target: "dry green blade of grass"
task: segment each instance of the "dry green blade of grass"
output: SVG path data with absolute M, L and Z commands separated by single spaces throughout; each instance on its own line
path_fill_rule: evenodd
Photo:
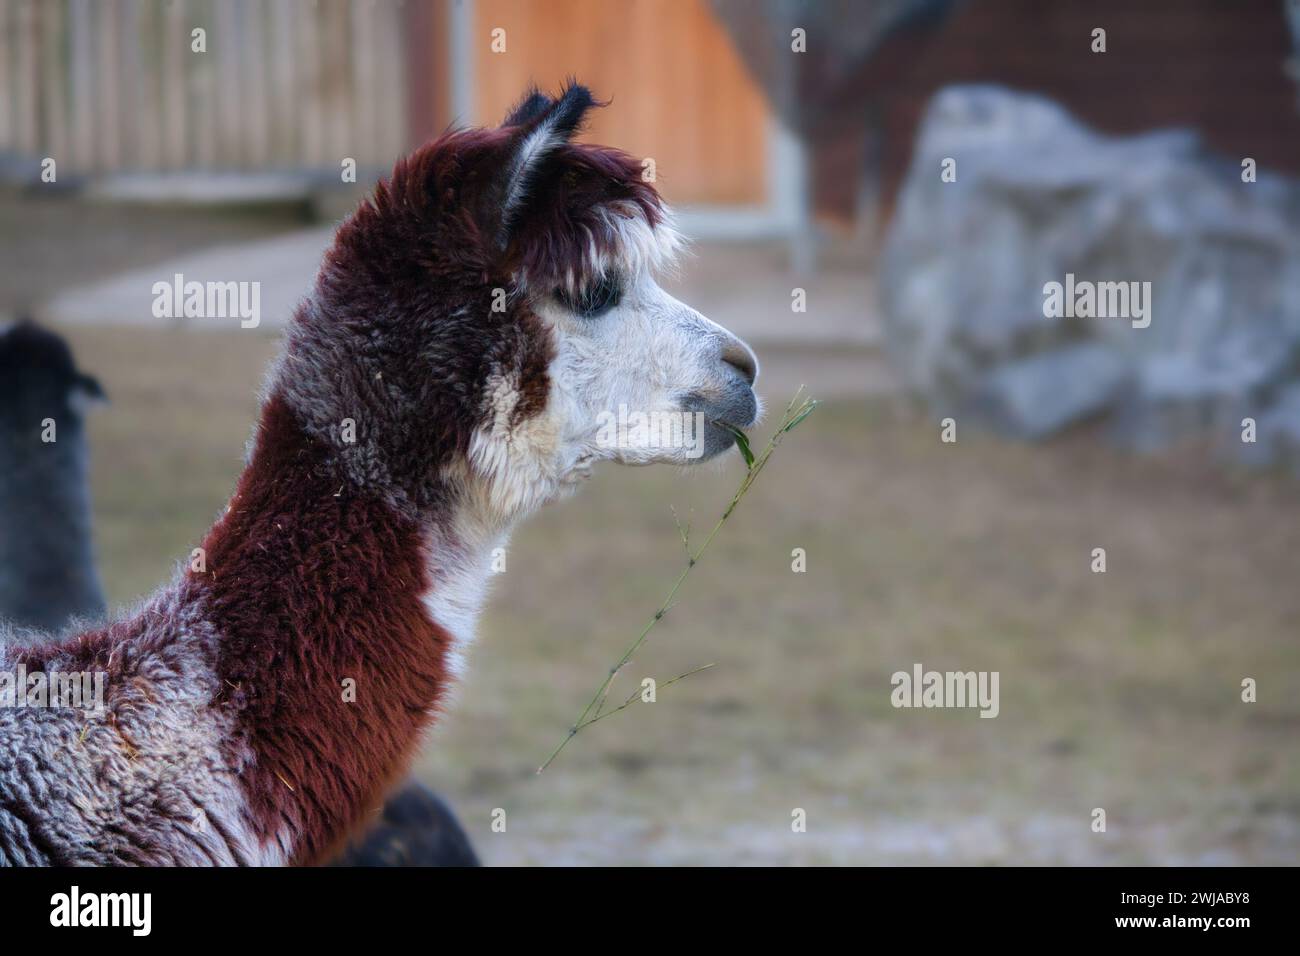
M 593 723 L 626 709 L 637 697 L 636 691 L 620 706 L 608 712 L 603 711 L 612 682 L 645 642 L 651 631 L 670 609 L 679 589 L 764 468 L 784 436 L 805 419 L 820 404 L 814 399 L 802 399 L 803 391 L 802 385 L 790 401 L 774 433 L 760 454 L 756 456 L 751 451 L 747 436 L 740 430 L 726 426 L 732 431 L 747 466 L 747 472 L 726 508 L 696 553 L 691 554 L 689 547 L 689 529 L 678 528 L 687 551 L 687 562 L 658 609 L 609 672 L 565 737 L 538 768 L 537 774 L 543 773 L 567 745 L 570 740 Z M 707 664 L 664 682 L 665 687 L 714 666 Z

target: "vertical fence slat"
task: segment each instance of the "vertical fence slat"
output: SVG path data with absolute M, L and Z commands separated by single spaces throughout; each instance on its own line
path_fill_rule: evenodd
M 12 0 L 0 0 L 0 148 L 12 148 L 15 144 L 15 135 L 13 125 L 13 116 L 16 94 L 13 79 L 12 29 L 13 19 Z
M 160 6 L 152 0 L 133 0 L 133 27 L 138 55 L 134 62 L 135 100 L 137 107 L 137 169 L 156 170 L 163 167 L 163 156 L 161 74 L 162 53 L 161 46 L 162 22 Z
M 210 118 L 215 124 L 216 138 L 214 153 L 217 165 L 223 168 L 236 168 L 241 165 L 243 156 L 240 115 L 240 95 L 241 87 L 237 9 L 232 3 L 215 3 L 211 8 L 208 53 L 215 71 Z
M 43 144 L 43 154 L 55 159 L 60 171 L 72 171 L 71 158 L 68 152 L 67 88 L 65 71 L 67 63 L 64 46 L 65 5 L 63 0 L 45 3 L 41 9 L 41 99 L 40 134 Z
M 375 165 L 380 148 L 378 133 L 380 115 L 384 107 L 377 101 L 376 78 L 377 66 L 375 56 L 376 18 L 382 14 L 373 0 L 351 0 L 348 11 L 350 15 L 350 45 L 353 50 L 351 80 L 352 94 L 350 98 L 352 135 L 349 154 L 360 164 Z
M 403 5 L 387 1 L 377 5 L 376 16 L 375 55 L 378 65 L 376 80 L 376 99 L 372 107 L 378 118 L 379 131 L 376 138 L 378 155 L 374 158 L 381 168 L 387 169 L 405 148 L 408 135 L 407 99 L 405 95 L 407 78 L 406 59 L 406 42 L 403 32 L 403 23 L 408 14 Z
M 320 42 L 322 10 L 314 0 L 301 12 L 300 23 L 301 52 L 299 96 L 302 104 L 303 148 L 299 158 L 302 165 L 311 168 L 322 166 L 326 155 L 325 132 Z
M 295 6 L 284 1 L 271 4 L 270 42 L 274 55 L 272 61 L 267 94 L 270 105 L 271 137 L 273 162 L 280 166 L 291 166 L 296 158 L 299 144 L 298 131 L 298 114 L 295 84 L 298 48 L 296 30 L 300 17 Z
M 351 51 L 349 47 L 350 7 L 346 0 L 329 0 L 326 4 L 328 27 L 325 62 L 330 66 L 324 77 L 328 94 L 327 116 L 330 121 L 329 149 L 323 165 L 336 167 L 344 155 L 355 156 L 360 144 L 352 125 Z
M 365 107 L 373 114 L 375 131 L 372 162 L 386 173 L 392 162 L 391 147 L 392 127 L 395 120 L 405 123 L 405 116 L 401 101 L 395 98 L 392 86 L 393 57 L 401 52 L 395 49 L 398 34 L 395 28 L 395 19 L 401 12 L 398 3 L 383 2 L 374 4 L 371 14 L 374 24 L 372 43 L 374 68 L 371 98 Z
M 98 68 L 96 72 L 96 113 L 99 118 L 96 140 L 99 151 L 98 168 L 111 170 L 121 168 L 120 140 L 122 121 L 119 111 L 120 100 L 118 95 L 119 31 L 122 26 L 121 10 L 117 0 L 98 0 L 97 7 L 100 15 L 96 40 L 96 56 Z
M 160 38 L 162 83 L 161 88 L 162 112 L 163 168 L 178 169 L 185 165 L 186 157 L 185 73 L 184 64 L 189 48 L 190 39 L 185 8 L 180 0 L 175 0 L 164 7 L 162 29 Z
M 408 119 L 411 106 L 411 93 L 408 83 L 407 50 L 402 31 L 402 25 L 405 13 L 400 4 L 389 7 L 388 26 L 389 39 L 386 46 L 385 59 L 389 66 L 389 82 L 393 104 L 389 112 L 390 135 L 387 147 L 386 163 L 390 163 L 412 146 Z M 448 66 L 443 51 L 439 51 L 434 62 L 442 64 L 442 80 L 441 85 L 445 94 L 449 77 Z M 437 22 L 446 22 L 446 3 L 440 2 L 434 4 L 433 16 Z M 433 122 L 437 123 L 437 114 L 442 112 L 435 105 Z
M 138 100 L 138 85 L 136 80 L 140 61 L 139 38 L 136 28 L 136 0 L 118 0 L 118 8 L 116 12 L 115 32 L 117 37 L 117 64 L 116 77 L 119 101 L 120 163 L 125 168 L 140 169 L 140 106 Z
M 252 166 L 264 169 L 270 158 L 268 119 L 270 111 L 267 62 L 276 55 L 267 43 L 269 20 L 267 5 L 263 0 L 247 0 L 241 42 L 244 55 L 244 75 L 246 82 L 244 89 L 245 121 L 250 141 L 248 153 Z
M 89 0 L 71 0 L 69 11 L 69 29 L 70 109 L 72 128 L 72 141 L 70 145 L 71 166 L 78 171 L 91 170 L 94 164 L 94 135 L 92 102 L 93 92 L 93 80 L 91 54 L 93 25 L 90 20 L 91 13 Z
M 207 41 L 204 53 L 194 53 L 191 46 L 186 58 L 186 109 L 190 118 L 191 162 L 194 167 L 203 170 L 216 167 L 218 58 L 219 54 L 213 46 L 222 42 L 214 27 L 211 0 L 197 0 L 191 8 L 191 30 L 202 27 L 205 31 Z
M 18 148 L 25 153 L 35 155 L 40 149 L 38 114 L 39 94 L 39 68 L 37 60 L 37 51 L 39 47 L 39 29 L 37 8 L 33 0 L 20 0 L 17 10 L 16 37 L 17 44 L 15 89 L 18 97 L 18 108 L 16 112 Z

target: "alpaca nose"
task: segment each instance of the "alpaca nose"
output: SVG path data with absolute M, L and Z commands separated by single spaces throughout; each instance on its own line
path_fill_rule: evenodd
M 721 358 L 724 363 L 731 366 L 739 372 L 748 385 L 752 386 L 757 378 L 758 370 L 758 365 L 756 357 L 750 348 L 738 339 L 733 339 L 724 347 Z

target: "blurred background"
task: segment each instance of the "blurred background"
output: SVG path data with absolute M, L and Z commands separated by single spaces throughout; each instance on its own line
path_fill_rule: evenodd
M 294 303 L 306 293 L 334 226 L 400 154 L 451 124 L 495 124 L 531 81 L 553 90 L 572 74 L 609 100 L 585 136 L 654 160 L 657 181 L 695 245 L 669 290 L 751 342 L 763 366 L 758 390 L 779 410 L 801 382 L 826 403 L 780 450 L 633 666 L 635 680 L 716 665 L 580 735 L 543 777 L 533 773 L 665 593 L 684 559 L 670 508 L 707 530 L 743 475 L 740 459 L 693 472 L 612 469 L 520 529 L 482 621 L 468 676 L 415 772 L 449 798 L 487 864 L 1291 864 L 1300 857 L 1300 184 L 1300 7 L 1285 0 L 861 0 L 264 0 L 0 0 L 0 319 L 29 312 L 65 336 L 112 401 L 88 417 L 95 552 L 111 605 L 129 605 L 168 577 L 228 500 L 254 420 L 257 391 Z M 890 676 L 925 669 L 1000 672 L 1000 714 L 892 708 Z M 152 316 L 154 282 L 260 281 L 262 324 Z M 1120 318 L 1045 318 L 1043 286 L 1067 279 L 1151 283 L 1149 327 Z M 507 832 L 490 831 L 493 809 L 507 810 Z M 1258 681 L 1258 702 L 1242 702 L 1243 679 Z M 807 833 L 791 832 L 793 809 L 807 811 Z M 1093 832 L 1093 808 L 1106 809 L 1107 832 Z

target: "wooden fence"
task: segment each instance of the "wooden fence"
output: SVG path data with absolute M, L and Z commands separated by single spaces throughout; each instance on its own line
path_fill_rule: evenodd
M 0 150 L 56 159 L 60 173 L 196 169 L 225 170 L 334 168 L 349 156 L 361 166 L 386 166 L 409 145 L 408 74 L 410 8 L 397 0 L 0 0 Z M 200 28 L 205 52 L 196 52 Z

